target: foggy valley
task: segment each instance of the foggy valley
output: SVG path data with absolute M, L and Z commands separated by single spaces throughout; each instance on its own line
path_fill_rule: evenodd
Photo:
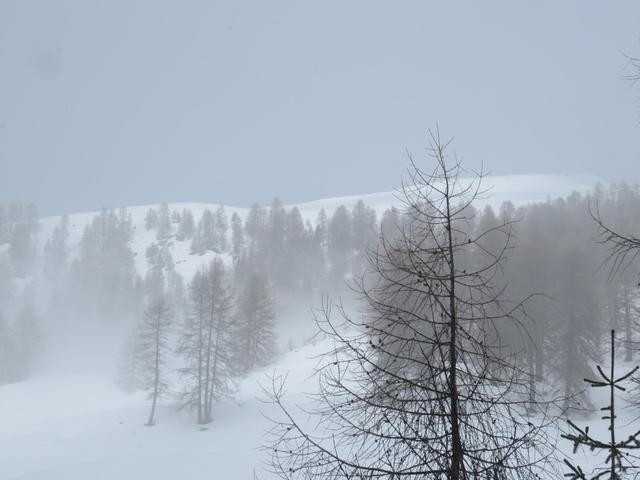
M 640 477 L 640 175 L 638 132 L 639 6 L 626 2 L 611 8 L 594 2 L 485 4 L 462 2 L 460 9 L 433 2 L 339 4 L 163 2 L 9 2 L 0 4 L 0 127 L 0 480 L 125 479 L 537 479 L 628 479 Z

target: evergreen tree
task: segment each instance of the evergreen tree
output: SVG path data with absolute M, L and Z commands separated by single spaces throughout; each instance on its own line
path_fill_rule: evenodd
M 224 206 L 220 206 L 216 211 L 214 221 L 211 243 L 211 249 L 218 253 L 222 253 L 228 250 L 228 231 L 229 225 L 228 218 L 224 210 Z
M 280 263 L 284 255 L 287 215 L 286 211 L 279 198 L 274 198 L 270 207 L 267 218 L 267 238 L 266 253 L 272 265 Z
M 588 220 L 586 203 L 580 195 L 574 194 L 566 200 L 556 202 L 557 211 L 563 223 L 555 231 L 555 253 L 558 257 L 550 271 L 553 319 L 550 323 L 551 333 L 548 340 L 550 344 L 550 362 L 564 387 L 565 407 L 575 406 L 589 399 L 583 394 L 582 379 L 593 375 L 589 365 L 599 360 L 602 327 L 600 323 L 601 300 L 594 277 L 600 265 L 600 260 L 589 243 L 577 240 L 587 238 L 591 235 L 591 225 Z
M 172 234 L 172 224 L 171 220 L 170 211 L 167 203 L 165 202 L 160 205 L 158 214 L 157 240 L 167 240 Z
M 328 235 L 329 221 L 326 213 L 324 209 L 325 208 L 321 208 L 317 215 L 314 234 L 317 242 L 320 246 L 325 253 L 328 247 Z
M 251 245 L 255 250 L 264 248 L 264 244 L 266 243 L 267 231 L 267 213 L 265 209 L 258 204 L 254 204 L 251 208 L 247 216 L 245 223 L 245 232 Z
M 236 276 L 240 279 L 247 278 L 252 272 L 257 271 L 266 272 L 271 264 L 268 257 L 269 233 L 269 228 L 267 212 L 264 208 L 257 204 L 254 204 L 248 214 L 245 223 L 244 229 L 247 241 L 245 252 L 238 262 Z
M 36 250 L 34 241 L 29 223 L 25 221 L 21 221 L 13 225 L 10 243 L 9 254 L 13 267 L 15 273 L 20 276 L 26 275 L 34 263 Z
M 368 262 L 368 254 L 370 249 L 374 246 L 378 239 L 378 229 L 376 221 L 376 211 L 369 207 L 360 199 L 354 206 L 351 213 L 351 231 L 354 251 L 353 268 L 353 272 L 360 276 Z
M 392 207 L 384 211 L 381 221 L 380 226 L 380 235 L 390 242 L 399 236 L 401 231 L 400 216 L 399 210 L 395 207 Z
M 45 245 L 44 254 L 44 266 L 45 274 L 51 279 L 55 279 L 63 271 L 67 264 L 68 250 L 67 240 L 69 236 L 68 215 L 63 215 L 60 220 L 59 224 L 53 230 L 52 236 Z
M 131 246 L 132 234 L 133 230 L 130 216 L 124 208 L 117 214 L 112 210 L 104 210 L 92 219 L 91 224 L 85 227 L 79 248 L 79 253 L 71 265 L 70 294 L 81 299 L 75 306 L 79 306 L 101 317 L 128 312 L 136 302 L 134 286 L 136 279 L 134 264 L 134 256 Z
M 158 213 L 155 209 L 151 208 L 147 212 L 145 218 L 145 227 L 147 231 L 153 230 L 158 228 L 159 220 Z
M 245 245 L 244 230 L 243 226 L 242 221 L 238 214 L 234 212 L 231 218 L 232 244 L 231 251 L 232 257 L 236 263 L 244 251 Z
M 311 260 L 308 248 L 310 246 L 307 240 L 307 232 L 299 208 L 295 207 L 286 212 L 285 223 L 284 248 L 276 268 L 274 274 L 280 285 L 293 289 L 297 291 L 301 290 L 303 285 L 303 279 L 307 267 L 307 263 Z
M 349 270 L 350 261 L 352 256 L 351 248 L 352 244 L 350 217 L 349 213 L 345 206 L 341 205 L 334 213 L 328 226 L 328 247 L 327 254 L 330 266 L 329 272 L 332 283 L 334 287 L 341 287 Z
M 640 471 L 640 457 L 633 452 L 640 447 L 640 429 L 622 437 L 617 419 L 616 390 L 626 391 L 621 385 L 639 370 L 638 366 L 627 372 L 616 377 L 615 364 L 615 332 L 613 329 L 610 334 L 611 340 L 610 365 L 608 374 L 598 364 L 597 369 L 600 379 L 594 380 L 585 377 L 584 381 L 592 388 L 608 388 L 609 400 L 606 406 L 599 409 L 606 414 L 601 418 L 608 421 L 608 439 L 598 438 L 589 432 L 589 427 L 579 428 L 572 420 L 567 420 L 572 430 L 561 437 L 572 441 L 574 454 L 580 446 L 588 447 L 591 452 L 598 451 L 605 451 L 607 455 L 605 466 L 593 469 L 589 477 L 581 467 L 565 459 L 565 464 L 570 468 L 570 473 L 564 475 L 571 480 L 597 480 L 607 478 L 611 480 L 619 480 L 623 478 L 637 478 Z
M 308 220 L 306 226 L 305 244 L 301 270 L 302 280 L 302 290 L 308 293 L 312 293 L 316 291 L 323 290 L 326 286 L 326 265 L 325 252 L 323 246 L 322 234 L 319 232 L 318 227 L 314 228 Z
M 208 208 L 204 210 L 192 239 L 191 248 L 191 253 L 201 255 L 205 253 L 208 250 L 213 248 L 214 240 L 214 232 L 215 220 L 211 211 Z
M 250 275 L 238 300 L 237 312 L 235 321 L 237 328 L 237 349 L 238 364 L 243 371 L 247 372 L 257 367 L 265 365 L 276 355 L 275 316 L 275 308 L 266 278 L 263 274 L 255 273 Z
M 190 239 L 193 237 L 195 230 L 195 225 L 192 213 L 190 209 L 183 209 L 178 228 L 177 239 L 182 241 L 183 240 Z

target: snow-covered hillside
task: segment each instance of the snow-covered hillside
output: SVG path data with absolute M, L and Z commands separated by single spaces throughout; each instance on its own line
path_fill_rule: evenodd
M 476 203 L 477 208 L 481 208 L 488 203 L 497 209 L 504 201 L 511 201 L 516 207 L 566 196 L 575 191 L 585 193 L 598 184 L 606 184 L 603 180 L 595 176 L 583 175 L 513 175 L 486 177 L 483 181 L 481 190 L 486 191 Z M 350 209 L 360 200 L 375 210 L 379 220 L 386 209 L 394 206 L 401 209 L 403 205 L 401 191 L 376 193 L 329 198 L 285 207 L 298 207 L 304 220 L 314 223 L 321 209 L 330 217 L 339 206 L 343 205 Z M 147 268 L 145 256 L 146 248 L 157 239 L 154 231 L 145 231 L 144 220 L 148 209 L 158 205 L 126 207 L 133 220 L 134 236 L 132 247 L 136 256 L 136 268 L 143 276 Z M 215 255 L 210 251 L 204 256 L 190 254 L 188 241 L 181 242 L 173 240 L 171 250 L 178 272 L 188 280 L 202 264 L 207 262 Z M 72 247 L 77 246 L 85 227 L 98 212 L 69 214 L 70 235 L 69 242 Z M 205 209 L 216 210 L 220 205 L 197 203 L 171 203 L 168 207 L 172 210 L 190 209 L 197 220 Z M 42 228 L 39 235 L 43 242 L 49 238 L 60 217 L 56 216 L 41 219 Z M 245 219 L 249 209 L 225 206 L 225 211 L 229 217 L 234 213 Z
M 0 479 L 28 480 L 143 479 L 166 480 L 178 478 L 251 479 L 255 471 L 260 479 L 274 478 L 263 468 L 269 454 L 260 450 L 269 424 L 261 412 L 269 413 L 271 407 L 262 402 L 260 383 L 267 385 L 273 372 L 288 374 L 288 397 L 293 404 L 309 402 L 303 393 L 314 390 L 314 384 L 308 381 L 318 354 L 329 347 L 327 343 L 309 344 L 281 355 L 274 364 L 243 379 L 234 398 L 219 403 L 214 409 L 214 422 L 202 432 L 185 413 L 174 413 L 171 398 L 167 397 L 161 409 L 157 426 L 150 428 L 143 426 L 148 407 L 148 400 L 140 393 L 128 394 L 117 389 L 110 366 L 115 364 L 110 346 L 100 350 L 100 339 L 93 345 L 84 346 L 104 355 L 104 368 L 91 374 L 81 365 L 86 359 L 63 354 L 65 349 L 77 355 L 78 350 L 67 343 L 68 339 L 56 338 L 56 331 L 49 331 L 51 349 L 45 353 L 44 361 L 61 366 L 50 370 L 45 364 L 41 373 L 24 382 L 0 386 Z M 567 195 L 574 191 L 586 192 L 602 180 L 589 176 L 519 176 L 488 177 L 483 185 L 490 188 L 482 202 L 497 207 L 508 199 L 518 206 Z M 313 223 L 322 207 L 329 216 L 340 204 L 350 208 L 360 199 L 376 210 L 378 217 L 390 206 L 403 207 L 397 193 L 387 192 L 326 199 L 297 205 L 304 219 Z M 146 250 L 156 239 L 156 233 L 145 229 L 145 216 L 150 206 L 127 207 L 133 221 L 134 237 L 132 243 L 137 271 L 143 276 L 147 269 Z M 190 254 L 190 242 L 170 239 L 171 251 L 177 271 L 188 281 L 199 268 L 217 254 L 194 255 Z M 71 257 L 73 257 L 85 228 L 94 216 L 94 212 L 69 215 Z M 206 208 L 214 209 L 219 206 L 197 203 L 177 203 L 168 205 L 171 210 L 189 208 L 197 219 Z M 41 219 L 39 238 L 41 245 L 51 236 L 59 217 Z M 245 219 L 248 209 L 225 207 L 227 215 L 236 213 Z M 281 319 L 282 326 L 295 323 L 290 319 Z

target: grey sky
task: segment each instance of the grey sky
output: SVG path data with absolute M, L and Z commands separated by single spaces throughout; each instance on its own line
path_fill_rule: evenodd
M 610 180 L 640 180 L 640 88 L 623 79 L 626 62 L 623 53 L 640 55 L 640 3 L 636 1 L 603 2 L 587 1 L 418 2 L 328 1 L 59 1 L 1 0 L 0 5 L 0 202 L 34 200 L 44 214 L 165 201 L 211 201 L 243 206 L 278 195 L 287 203 L 338 195 L 386 190 L 395 187 L 406 166 L 405 147 L 418 159 L 423 157 L 427 130 L 438 122 L 444 134 L 456 136 L 456 148 L 472 166 L 483 164 L 494 173 L 592 173 Z

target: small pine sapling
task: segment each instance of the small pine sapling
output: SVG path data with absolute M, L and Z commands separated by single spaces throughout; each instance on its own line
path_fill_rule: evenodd
M 609 421 L 608 429 L 611 437 L 607 440 L 600 440 L 591 434 L 587 425 L 583 430 L 570 420 L 567 421 L 572 431 L 561 436 L 572 442 L 574 455 L 580 446 L 588 447 L 592 451 L 607 451 L 606 467 L 596 468 L 588 477 L 583 468 L 565 459 L 564 462 L 571 471 L 563 475 L 571 480 L 597 480 L 607 478 L 611 480 L 617 480 L 622 479 L 621 474 L 634 470 L 638 470 L 640 466 L 633 463 L 632 460 L 640 458 L 631 455 L 628 451 L 640 449 L 640 429 L 623 440 L 616 440 L 616 413 L 615 390 L 627 391 L 621 384 L 635 373 L 640 367 L 636 367 L 620 377 L 615 378 L 615 330 L 611 330 L 611 359 L 610 372 L 608 376 L 598 364 L 597 369 L 602 380 L 583 379 L 593 388 L 609 387 L 609 404 L 600 409 L 604 414 L 600 419 Z

